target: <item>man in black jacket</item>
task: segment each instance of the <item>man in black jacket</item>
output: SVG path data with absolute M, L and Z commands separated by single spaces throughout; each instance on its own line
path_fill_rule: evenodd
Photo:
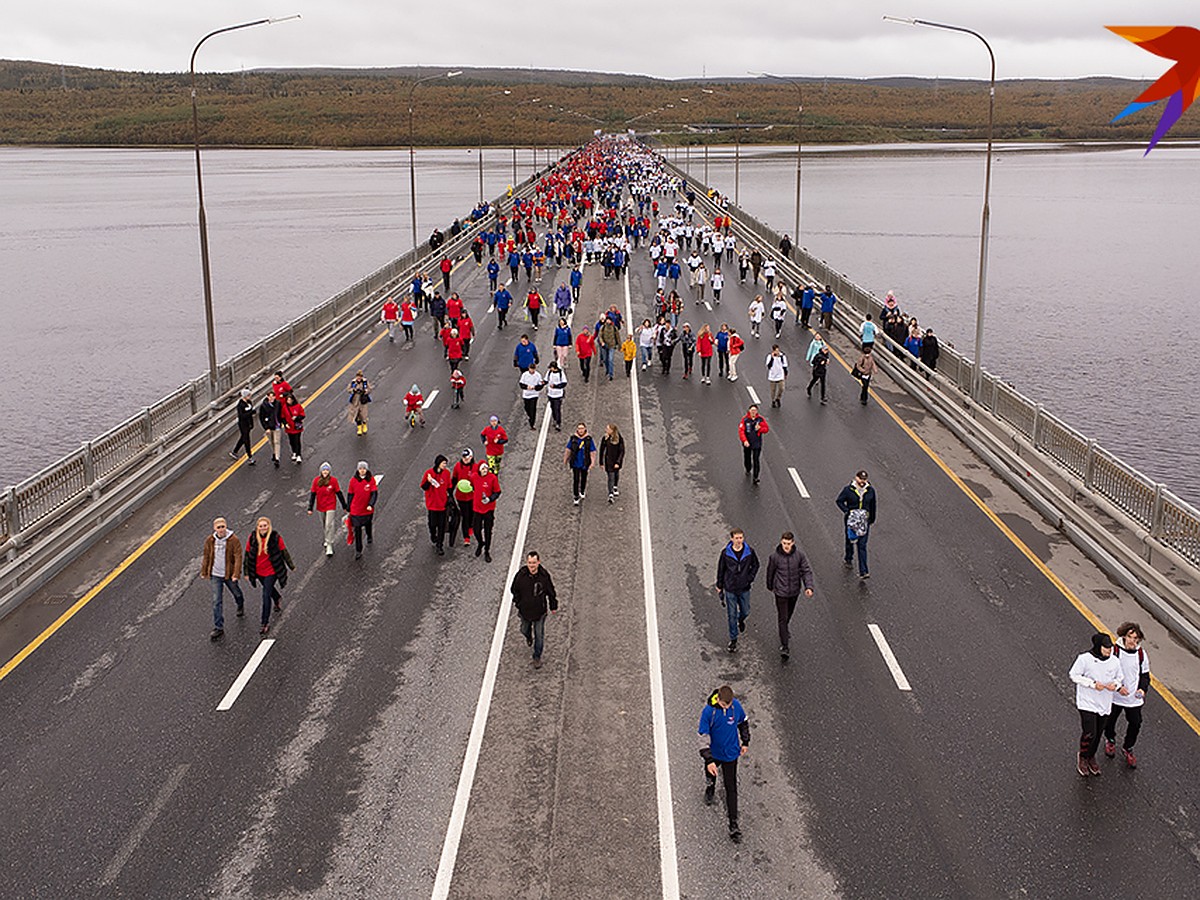
M 730 639 L 728 649 L 731 653 L 737 651 L 738 637 L 745 629 L 745 620 L 750 613 L 749 598 L 750 588 L 760 568 L 759 560 L 754 550 L 745 543 L 744 532 L 738 527 L 729 532 L 731 539 L 720 555 L 717 570 L 716 591 L 726 609 Z
M 549 572 L 540 566 L 540 557 L 537 551 L 531 550 L 526 555 L 526 566 L 517 572 L 513 580 L 510 590 L 519 615 L 521 633 L 532 648 L 532 666 L 540 669 L 544 642 L 544 626 L 547 612 L 555 612 L 558 606 L 556 593 Z
M 844 566 L 849 569 L 853 564 L 854 548 L 858 548 L 858 564 L 860 580 L 869 578 L 867 550 L 867 544 L 870 527 L 876 521 L 876 495 L 865 470 L 861 470 L 856 473 L 854 480 L 842 489 L 835 501 L 844 516 L 845 549 Z
M 789 531 L 783 533 L 779 544 L 769 558 L 765 585 L 775 596 L 777 606 L 781 656 L 785 661 L 789 656 L 789 624 L 801 591 L 808 597 L 812 598 L 814 591 L 813 571 L 805 555 L 796 545 L 793 533 Z

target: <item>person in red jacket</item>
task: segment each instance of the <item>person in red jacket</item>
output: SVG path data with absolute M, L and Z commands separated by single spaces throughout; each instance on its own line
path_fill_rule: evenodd
M 394 332 L 399 320 L 399 312 L 400 308 L 392 297 L 388 297 L 383 306 L 381 312 L 381 320 L 384 324 L 388 333 L 389 342 L 394 342 Z
M 760 459 L 762 447 L 762 436 L 768 433 L 769 429 L 767 421 L 759 415 L 757 404 L 751 404 L 745 416 L 741 419 L 738 429 L 738 435 L 743 447 L 744 467 L 747 475 L 752 475 L 753 482 L 756 486 L 759 482 L 760 468 Z
M 525 303 L 534 330 L 538 330 L 538 321 L 542 304 L 542 299 L 535 287 L 528 292 Z
M 589 382 L 591 361 L 595 352 L 595 338 L 591 330 L 582 329 L 575 341 L 575 348 L 580 367 L 583 380 L 585 384 Z
M 467 381 L 460 369 L 456 368 L 451 372 L 450 381 L 453 394 L 453 401 L 451 405 L 452 410 L 460 408 L 464 398 L 464 392 Z
M 464 344 L 458 328 L 452 328 L 444 343 L 445 345 L 446 359 L 451 371 L 458 369 L 463 361 L 465 355 Z
M 428 521 L 429 534 L 437 555 L 443 556 L 447 522 L 447 506 L 452 478 L 448 465 L 448 458 L 439 453 L 435 458 L 433 466 L 423 474 L 420 485 L 423 492 Z
M 467 310 L 464 307 L 459 318 L 458 323 L 459 336 L 463 343 L 463 357 L 466 361 L 470 359 L 469 353 L 471 345 L 471 341 L 474 335 L 474 324 Z
M 302 462 L 301 447 L 301 437 L 305 415 L 304 408 L 290 390 L 283 397 L 281 409 L 284 427 L 292 452 L 292 461 L 298 464 Z
M 715 341 L 709 325 L 705 323 L 701 328 L 696 341 L 696 348 L 700 357 L 701 367 L 701 384 L 711 384 L 711 365 L 715 347 Z
M 415 412 L 417 413 L 421 427 L 425 427 L 425 419 L 423 411 L 424 399 L 418 385 L 414 383 L 408 392 L 404 397 L 406 408 L 405 413 L 406 417 L 410 417 Z
M 336 510 L 339 505 L 348 512 L 349 507 L 336 478 L 332 476 L 331 464 L 325 461 L 320 467 L 319 476 L 313 479 L 309 497 L 308 516 L 314 513 L 314 506 L 322 521 L 326 556 L 332 556 L 334 552 L 334 543 L 338 540 L 339 530 L 339 517 Z
M 492 415 L 489 419 L 489 424 L 482 430 L 480 435 L 485 449 L 485 455 L 491 472 L 498 475 L 508 437 L 507 432 L 500 423 L 498 416 Z
M 401 305 L 399 310 L 400 322 L 405 334 L 405 340 L 410 343 L 413 339 L 413 331 L 416 315 L 416 308 L 410 299 L 406 299 Z
M 475 464 L 473 452 L 470 448 L 464 448 L 459 461 L 454 464 L 452 475 L 453 503 L 449 508 L 448 534 L 451 545 L 456 541 L 460 523 L 464 546 L 469 546 L 473 521 L 473 503 Z
M 367 545 L 373 544 L 373 516 L 378 496 L 378 489 L 376 481 L 370 470 L 366 461 L 359 461 L 355 473 L 351 478 L 347 489 L 350 523 L 353 529 L 355 550 L 355 559 L 361 559 L 362 553 L 364 531 Z
M 496 500 L 501 492 L 498 476 L 491 472 L 487 462 L 480 462 L 477 468 L 477 473 L 473 483 L 474 489 L 472 500 L 473 528 L 478 541 L 475 553 L 476 558 L 483 555 L 486 562 L 491 563 L 490 548 L 492 538 Z
M 448 257 L 444 256 L 439 266 L 442 275 L 444 290 L 449 292 L 450 288 L 450 276 L 453 266 L 452 262 Z
M 276 371 L 273 376 L 272 389 L 273 394 L 276 400 L 282 401 L 285 394 L 292 392 L 292 387 L 285 379 L 282 371 Z
M 738 334 L 736 330 L 731 328 L 728 345 L 729 363 L 729 373 L 728 380 L 732 382 L 738 380 L 737 369 L 737 364 L 739 357 L 743 350 L 745 345 L 744 341 Z
M 295 565 L 280 535 L 273 530 L 271 520 L 264 516 L 258 519 L 255 531 L 249 536 L 246 547 L 244 569 L 252 586 L 257 586 L 260 581 L 262 587 L 261 634 L 266 635 L 269 630 L 269 620 L 272 609 L 281 611 L 281 590 L 286 586 L 289 569 L 294 570 Z
M 452 328 L 459 328 L 459 320 L 463 313 L 464 309 L 463 301 L 457 292 L 453 292 L 446 302 L 446 315 Z

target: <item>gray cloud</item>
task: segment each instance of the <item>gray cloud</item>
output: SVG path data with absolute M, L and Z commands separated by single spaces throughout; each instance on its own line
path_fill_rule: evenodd
M 913 16 L 975 28 L 988 38 L 996 52 L 998 77 L 1077 77 L 1094 74 L 1155 78 L 1171 65 L 1103 30 L 1106 24 L 1193 24 L 1195 4 L 1168 0 L 1145 10 L 1110 0 L 1074 0 L 1052 3 L 1017 0 L 985 6 L 945 0 L 862 0 L 838 3 L 697 0 L 693 3 L 652 5 L 640 0 L 609 0 L 600 4 L 548 4 L 541 0 L 454 0 L 448 3 L 405 3 L 402 7 L 375 0 L 260 0 L 214 0 L 197 7 L 129 0 L 60 0 L 56 3 L 24 4 L 7 11 L 0 56 L 115 69 L 184 71 L 194 43 L 209 30 L 257 18 L 302 13 L 303 20 L 218 37 L 204 46 L 197 67 L 209 71 L 268 66 L 315 66 L 478 65 L 627 72 L 674 78 L 743 75 L 747 69 L 817 76 L 873 76 L 899 74 L 952 77 L 986 77 L 988 61 L 982 47 L 968 36 L 884 23 L 882 15 Z

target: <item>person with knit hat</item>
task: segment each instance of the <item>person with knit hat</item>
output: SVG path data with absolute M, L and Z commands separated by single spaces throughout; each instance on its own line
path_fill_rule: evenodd
M 339 518 L 336 511 L 339 505 L 348 512 L 349 506 L 336 479 L 332 474 L 331 463 L 323 462 L 320 467 L 318 477 L 314 478 L 311 486 L 308 507 L 308 515 L 313 515 L 314 506 L 322 521 L 326 556 L 332 556 L 339 531 Z
M 1081 733 L 1078 750 L 1077 769 L 1081 776 L 1100 775 L 1101 771 L 1095 759 L 1096 752 L 1100 745 L 1101 735 L 1107 718 L 1111 712 L 1113 694 L 1124 687 L 1124 677 L 1121 664 L 1113 654 L 1113 643 L 1110 635 L 1099 631 L 1092 636 L 1090 650 L 1080 654 L 1069 670 L 1069 676 L 1076 686 L 1076 705 L 1080 715 Z
M 481 461 L 478 465 L 473 482 L 472 507 L 472 523 L 474 532 L 478 541 L 475 552 L 476 557 L 483 555 L 486 562 L 492 562 L 490 551 L 492 539 L 496 501 L 502 491 L 496 474 L 491 472 L 487 461 Z
M 431 468 L 426 470 L 421 479 L 420 486 L 424 494 L 424 500 L 427 511 L 429 534 L 436 553 L 440 556 L 444 555 L 444 547 L 447 524 L 447 509 L 452 478 L 446 455 L 438 454 Z
M 472 533 L 473 515 L 474 471 L 476 467 L 473 451 L 469 448 L 464 448 L 461 452 L 461 459 L 454 464 L 451 479 L 452 493 L 452 503 L 448 505 L 448 537 L 451 547 L 455 543 L 460 523 L 463 542 L 463 546 L 469 546 Z
M 367 545 L 373 544 L 373 516 L 378 497 L 378 487 L 366 461 L 359 460 L 355 473 L 351 478 L 347 489 L 350 524 L 353 530 L 355 550 L 355 559 L 360 559 L 362 555 L 364 531 Z

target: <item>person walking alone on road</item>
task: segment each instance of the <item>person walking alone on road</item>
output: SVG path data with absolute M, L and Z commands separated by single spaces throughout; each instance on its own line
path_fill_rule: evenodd
M 534 668 L 540 668 L 542 664 L 545 621 L 547 614 L 558 610 L 558 602 L 556 593 L 549 571 L 540 566 L 540 556 L 536 550 L 529 550 L 526 555 L 526 565 L 517 572 L 510 586 L 510 592 L 518 612 L 521 633 L 532 650 L 531 662 Z
M 239 455 L 239 450 L 244 447 L 249 465 L 254 465 L 253 448 L 251 437 L 256 410 L 250 389 L 242 389 L 236 410 L 239 433 L 239 441 L 230 453 L 230 457 L 236 460 Z
M 826 391 L 826 380 L 830 353 L 829 348 L 821 342 L 815 354 L 811 356 L 812 377 L 807 387 L 807 396 L 811 398 L 813 388 L 819 381 L 820 387 L 820 401 L 822 405 L 827 402 Z
M 1077 764 L 1077 770 L 1081 776 L 1100 775 L 1101 771 L 1095 758 L 1106 719 L 1110 714 L 1114 694 L 1125 688 L 1122 666 L 1119 660 L 1113 656 L 1113 643 L 1108 633 L 1098 632 L 1092 636 L 1092 650 L 1080 654 L 1069 670 L 1069 676 L 1076 686 L 1076 705 L 1080 716 L 1081 728 Z
M 870 348 L 863 351 L 852 370 L 852 375 L 859 380 L 861 386 L 860 395 L 860 403 L 864 406 L 868 404 L 869 392 L 871 381 L 877 370 L 877 366 L 872 352 Z
M 744 341 L 739 335 L 736 329 L 730 329 L 728 339 L 728 381 L 733 382 L 738 380 L 737 369 L 737 363 L 745 345 Z
M 356 560 L 361 558 L 363 546 L 363 535 L 365 531 L 367 545 L 373 544 L 373 517 L 378 498 L 378 489 L 376 481 L 370 470 L 366 461 L 358 461 L 355 474 L 351 477 L 347 490 L 350 521 L 353 531 Z
M 632 334 L 628 334 L 621 346 L 622 355 L 624 360 L 625 372 L 627 378 L 631 378 L 632 370 L 637 358 L 638 352 L 637 343 Z
M 424 495 L 430 538 L 437 554 L 443 557 L 447 526 L 447 505 L 452 478 L 448 466 L 448 458 L 439 453 L 435 458 L 433 466 L 423 474 L 420 485 Z
M 215 642 L 224 636 L 223 591 L 228 588 L 235 601 L 238 618 L 244 615 L 244 596 L 238 584 L 242 574 L 243 562 L 243 552 L 238 537 L 228 530 L 226 521 L 222 516 L 213 520 L 213 532 L 207 537 L 203 546 L 200 578 L 210 582 L 212 593 L 213 628 L 209 638 Z
M 769 557 L 766 578 L 766 588 L 774 594 L 777 608 L 781 658 L 785 660 L 789 658 L 789 624 L 801 591 L 810 599 L 814 594 L 813 571 L 804 553 L 796 546 L 794 535 L 788 530 L 782 534 L 779 544 Z
M 1126 715 L 1127 729 L 1122 748 L 1123 757 L 1130 768 L 1137 768 L 1137 759 L 1133 752 L 1142 725 L 1142 708 L 1151 680 L 1148 657 L 1141 645 L 1143 633 L 1139 624 L 1132 622 L 1124 622 L 1117 629 L 1118 641 L 1114 649 L 1114 655 L 1121 663 L 1123 687 L 1112 695 L 1113 707 L 1105 722 L 1105 755 L 1112 759 L 1116 754 L 1116 724 L 1122 712 Z
M 370 393 L 371 385 L 365 377 L 362 370 L 358 370 L 354 378 L 348 386 L 348 416 L 352 424 L 356 425 L 357 435 L 367 434 L 368 416 L 368 405 L 371 401 Z
M 747 752 L 750 741 L 750 729 L 746 715 L 730 686 L 725 684 L 711 694 L 700 717 L 698 732 L 702 738 L 707 738 L 707 745 L 700 749 L 706 778 L 705 805 L 712 805 L 715 798 L 716 780 L 719 769 L 723 778 L 729 837 L 735 843 L 740 843 L 742 838 L 738 813 L 737 772 L 738 759 Z
M 778 344 L 774 344 L 765 362 L 771 398 L 771 406 L 775 408 L 781 407 L 781 402 L 785 387 L 788 370 L 788 359 L 782 352 Z
M 727 613 L 729 640 L 728 650 L 732 653 L 737 651 L 739 635 L 745 631 L 745 621 L 750 613 L 749 592 L 761 566 L 756 553 L 745 541 L 744 532 L 739 527 L 730 531 L 730 540 L 719 556 L 715 589 Z
M 313 481 L 311 486 L 308 507 L 308 515 L 312 515 L 315 509 L 322 521 L 325 556 L 334 555 L 334 545 L 339 537 L 340 518 L 337 511 L 339 506 L 348 512 L 349 506 L 336 478 L 332 476 L 332 470 L 330 462 L 325 462 L 320 465 L 319 474 Z
M 849 484 L 844 487 L 835 500 L 844 517 L 845 550 L 843 563 L 846 568 L 852 567 L 855 548 L 857 548 L 859 578 L 869 579 L 867 547 L 869 532 L 876 519 L 876 492 L 868 480 L 868 473 L 860 469 Z
M 482 554 L 489 564 L 492 560 L 490 553 L 494 523 L 494 513 L 497 499 L 502 491 L 496 474 L 492 473 L 487 462 L 483 461 L 478 464 L 472 497 L 473 529 L 478 542 L 475 553 L 476 558 Z
M 601 441 L 599 453 L 599 463 L 607 473 L 608 501 L 611 505 L 619 494 L 619 478 L 624 459 L 625 445 L 616 423 L 609 423 L 606 427 L 605 434 Z
M 589 433 L 585 423 L 579 422 L 576 427 L 575 432 L 569 439 L 564 454 L 564 464 L 570 468 L 572 475 L 573 505 L 578 506 L 585 497 L 588 473 L 595 464 L 596 458 L 596 445 Z
M 743 447 L 743 461 L 746 474 L 752 476 L 753 483 L 757 485 L 760 479 L 760 461 L 762 446 L 762 436 L 768 433 L 769 429 L 767 421 L 759 415 L 759 410 L 757 404 L 751 404 L 748 408 L 746 415 L 741 419 L 738 429 L 738 435 Z
M 500 423 L 498 416 L 493 415 L 489 417 L 489 423 L 480 433 L 481 440 L 484 445 L 485 457 L 491 472 L 498 475 L 508 437 L 507 432 Z
M 249 537 L 245 551 L 245 567 L 251 586 L 257 586 L 261 581 L 262 595 L 261 622 L 260 635 L 269 633 L 269 622 L 272 609 L 281 611 L 281 592 L 286 586 L 289 569 L 294 571 L 295 565 L 279 533 L 274 530 L 270 519 L 264 516 L 257 520 L 255 531 Z

